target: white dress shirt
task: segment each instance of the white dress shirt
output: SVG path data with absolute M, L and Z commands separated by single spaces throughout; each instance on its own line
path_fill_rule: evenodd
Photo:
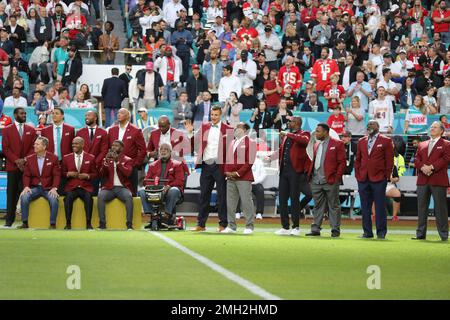
M 221 121 L 216 129 L 212 124 L 208 134 L 207 144 L 205 149 L 203 158 L 205 161 L 214 159 L 218 159 L 219 141 L 221 134 L 221 128 L 222 124 Z
M 244 136 L 240 138 L 237 140 L 235 140 L 233 147 L 233 153 L 235 153 L 237 148 L 242 141 L 245 137 L 245 134 Z
M 77 169 L 77 171 L 80 171 L 81 167 L 83 163 L 83 158 L 84 152 L 82 151 L 80 155 L 79 155 L 75 153 L 74 152 L 74 157 L 75 165 Z M 77 167 L 78 161 L 78 157 L 80 157 L 80 168 Z
M 127 123 L 123 128 L 119 123 L 119 130 L 118 139 L 122 141 L 123 141 L 123 138 L 126 131 L 129 123 Z
M 171 140 L 170 129 L 164 134 L 161 132 L 160 136 L 159 145 L 160 147 L 163 144 L 167 144 L 171 145 Z
M 113 184 L 114 186 L 118 186 L 123 187 L 123 185 L 120 180 L 117 173 L 117 166 L 118 162 L 114 162 L 114 175 Z

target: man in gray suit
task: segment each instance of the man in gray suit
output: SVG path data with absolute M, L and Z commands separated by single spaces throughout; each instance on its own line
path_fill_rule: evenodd
M 241 208 L 246 221 L 246 226 L 244 230 L 244 234 L 249 235 L 253 233 L 253 217 L 254 209 L 252 197 L 252 183 L 254 179 L 252 171 L 252 167 L 256 154 L 256 143 L 247 136 L 250 127 L 247 123 L 241 122 L 236 127 L 234 132 L 235 138 L 229 145 L 227 152 L 226 162 L 224 166 L 224 172 L 227 182 L 227 212 L 228 226 L 220 233 L 235 233 L 237 228 L 235 213 L 240 198 L 241 202 Z
M 187 92 L 184 91 L 180 93 L 178 101 L 175 104 L 173 108 L 174 119 L 173 126 L 175 128 L 181 129 L 184 128 L 184 124 L 186 120 L 192 120 L 193 116 L 192 109 L 192 104 L 188 102 L 188 96 Z

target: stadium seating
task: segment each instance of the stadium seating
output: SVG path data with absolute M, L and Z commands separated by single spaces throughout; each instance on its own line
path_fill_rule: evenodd
M 43 229 L 48 229 L 50 225 L 50 210 L 48 202 L 42 197 L 31 203 L 28 223 L 30 228 Z M 107 229 L 126 229 L 126 219 L 125 206 L 119 199 L 115 199 L 106 205 L 106 211 Z M 86 220 L 84 206 L 81 200 L 77 199 L 74 203 L 72 218 L 72 229 L 86 229 Z M 137 230 L 141 228 L 142 224 L 142 212 L 141 201 L 139 197 L 135 197 L 133 200 L 134 211 L 133 209 L 133 228 Z M 59 207 L 56 225 L 57 229 L 64 229 L 66 223 L 64 207 L 63 197 L 59 197 Z M 92 223 L 93 227 L 97 227 L 99 223 L 97 204 L 97 197 L 94 198 Z

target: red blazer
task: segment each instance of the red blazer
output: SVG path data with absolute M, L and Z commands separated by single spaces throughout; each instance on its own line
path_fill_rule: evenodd
M 6 171 L 11 172 L 19 170 L 15 163 L 16 159 L 22 159 L 34 152 L 34 147 L 33 147 L 36 136 L 36 132 L 34 128 L 28 125 L 24 124 L 23 128 L 23 132 L 22 141 L 20 140 L 20 136 L 18 131 L 14 123 L 3 129 L 2 134 L 2 151 L 6 158 Z
M 185 175 L 182 162 L 176 160 L 170 159 L 167 165 L 166 164 L 166 169 L 164 174 L 161 178 L 161 160 L 159 159 L 149 165 L 148 171 L 145 179 L 155 179 L 155 177 L 159 177 L 161 179 L 165 179 L 169 180 L 163 184 L 168 185 L 172 187 L 176 187 L 180 189 L 181 192 L 184 192 L 185 179 Z M 153 183 L 149 181 L 144 181 L 144 185 L 152 185 Z
M 237 172 L 240 177 L 236 180 L 250 181 L 254 181 L 252 170 L 252 166 L 254 162 L 256 155 L 256 141 L 251 140 L 247 135 L 238 145 L 233 153 L 233 147 L 236 140 L 233 140 L 229 145 L 227 152 L 227 160 L 224 166 L 224 172 Z
M 38 163 L 37 158 L 37 154 L 30 155 L 26 158 L 27 162 L 24 172 L 23 179 L 23 183 L 24 187 L 36 187 L 40 183 L 45 190 L 49 190 L 53 188 L 58 188 L 60 183 L 61 177 L 61 168 L 58 159 L 56 155 L 50 152 L 46 152 L 45 157 L 44 163 L 41 175 L 40 176 Z
M 434 145 L 429 157 L 428 152 L 429 141 L 421 142 L 418 147 L 415 158 L 415 168 L 417 168 L 417 185 L 427 185 L 449 187 L 449 181 L 447 169 L 450 162 L 450 141 L 440 138 L 438 142 Z M 433 173 L 429 176 L 425 176 L 420 169 L 424 165 L 433 165 L 434 169 Z
M 207 123 L 202 123 L 201 127 L 197 132 L 194 137 L 191 138 L 191 144 L 192 150 L 197 149 L 198 153 L 196 164 L 196 168 L 200 168 L 203 160 L 203 153 L 206 148 L 207 144 L 209 131 L 212 125 L 210 121 Z M 221 129 L 220 127 L 221 134 L 221 138 L 219 142 L 218 155 L 219 167 L 222 173 L 224 172 L 223 164 L 225 163 L 226 159 L 226 150 L 229 143 L 234 140 L 234 128 L 224 123 L 221 123 Z
M 290 156 L 292 165 L 294 169 L 297 173 L 301 173 L 308 172 L 310 165 L 310 160 L 307 154 L 306 149 L 308 145 L 310 138 L 310 132 L 300 130 L 294 133 L 289 132 L 283 139 L 281 143 L 278 154 L 273 154 L 272 158 L 276 158 L 277 156 L 282 159 L 284 151 L 285 144 L 288 138 L 292 139 L 293 143 L 290 150 Z M 280 161 L 280 167 L 281 165 L 281 159 Z
M 94 138 L 91 144 L 90 139 L 90 131 L 86 126 L 77 132 L 76 136 L 84 139 L 84 145 L 83 150 L 88 153 L 94 155 L 96 164 L 99 168 L 102 164 L 102 162 L 106 155 L 108 151 L 108 144 L 109 144 L 107 131 L 101 128 L 97 127 L 94 131 Z
M 372 182 L 378 182 L 389 179 L 392 173 L 394 162 L 394 151 L 393 144 L 391 139 L 381 134 L 379 134 L 372 148 L 372 152 L 369 156 L 368 151 L 368 136 L 363 137 L 358 141 L 356 158 L 355 163 L 355 175 L 358 182 L 364 182 L 368 180 Z
M 123 137 L 123 141 L 124 145 L 123 154 L 128 157 L 132 159 L 132 167 L 141 167 L 146 155 L 146 151 L 145 140 L 142 131 L 138 128 L 130 123 L 129 123 Z M 108 133 L 109 143 L 110 148 L 112 144 L 115 140 L 118 140 L 119 134 L 119 126 L 117 125 L 110 128 Z
M 130 182 L 129 183 L 129 178 L 132 172 L 133 168 L 133 160 L 122 153 L 119 157 L 119 160 L 117 164 L 117 172 L 119 179 L 123 186 L 130 190 L 132 193 L 132 186 Z M 114 186 L 114 161 L 109 161 L 108 165 L 103 164 L 100 168 L 99 174 L 103 179 L 102 189 L 111 190 Z
M 327 182 L 330 185 L 341 182 L 342 176 L 346 167 L 346 155 L 344 143 L 341 141 L 330 137 L 327 148 L 325 152 L 324 167 L 324 171 Z M 308 174 L 310 180 L 312 177 L 317 151 L 320 142 L 316 142 L 314 146 L 314 153 L 313 160 L 311 163 Z
M 82 164 L 80 169 L 80 173 L 84 173 L 90 176 L 90 180 L 83 180 L 76 178 L 67 178 L 66 183 L 64 189 L 65 193 L 71 191 L 79 187 L 91 193 L 93 192 L 92 180 L 97 178 L 98 174 L 95 159 L 95 157 L 91 154 L 83 152 L 83 157 Z M 75 154 L 71 153 L 63 157 L 62 168 L 63 176 L 67 177 L 67 173 L 77 171 L 76 164 Z
M 184 157 L 182 156 L 190 151 L 185 148 L 189 146 L 186 143 L 186 139 L 182 131 L 176 129 L 171 127 L 170 130 L 171 145 L 174 152 L 174 155 L 178 161 L 178 158 Z M 149 141 L 147 147 L 147 152 L 152 152 L 158 150 L 160 139 L 161 133 L 161 129 L 154 129 L 150 134 Z
M 62 159 L 66 155 L 73 152 L 72 149 L 72 141 L 75 136 L 75 128 L 65 123 L 63 123 L 63 127 L 61 141 L 61 153 Z M 51 152 L 56 154 L 55 149 L 53 133 L 53 124 L 52 124 L 41 130 L 41 135 L 49 139 L 49 144 L 47 148 L 47 152 Z

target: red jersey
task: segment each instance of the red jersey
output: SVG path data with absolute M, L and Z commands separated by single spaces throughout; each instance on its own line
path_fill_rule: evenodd
M 434 28 L 434 32 L 438 33 L 447 32 L 449 31 L 450 27 L 450 23 L 442 22 L 444 23 L 437 23 L 433 21 Z M 435 18 L 446 18 L 450 16 L 450 10 L 446 9 L 445 11 L 441 11 L 440 9 L 436 9 L 438 10 L 434 10 L 432 14 L 432 21 L 434 17 Z
M 0 61 L 8 61 L 9 63 L 9 57 L 7 53 L 1 47 L 0 50 Z M 4 83 L 3 82 L 3 66 L 4 65 L 0 64 L 0 84 Z
M 351 6 L 349 5 L 345 6 L 344 8 L 344 6 L 340 6 L 339 9 L 341 10 L 342 14 L 347 13 L 349 16 L 350 17 L 354 16 L 354 13 Z
M 345 119 L 342 113 L 341 113 L 336 117 L 334 114 L 329 117 L 327 121 L 327 123 L 331 129 L 332 129 L 339 135 L 344 133 L 345 125 Z
M 307 24 L 314 20 L 316 20 L 316 17 L 318 9 L 314 7 L 312 8 L 305 8 L 301 10 L 301 19 L 304 24 Z
M 298 67 L 294 66 L 292 66 L 288 69 L 286 66 L 282 66 L 279 71 L 278 78 L 281 84 L 282 88 L 283 88 L 288 84 L 292 86 L 293 90 L 294 93 L 298 91 L 302 84 L 302 76 L 300 72 L 299 71 Z
M 342 85 L 338 85 L 334 86 L 333 85 L 329 85 L 325 88 L 324 95 L 325 97 L 329 97 L 332 95 L 336 96 L 337 98 L 333 98 L 328 100 L 328 108 L 331 109 L 335 109 L 340 104 L 338 98 L 341 99 L 344 98 L 345 94 L 345 90 Z
M 331 83 L 330 79 L 331 75 L 336 74 L 340 74 L 338 65 L 334 59 L 328 59 L 324 60 L 319 58 L 314 64 L 312 69 L 311 78 L 316 78 L 316 91 L 324 91 L 327 85 Z
M 426 9 L 422 8 L 420 12 L 418 12 L 413 8 L 412 8 L 408 11 L 408 15 L 413 18 L 418 22 L 419 22 L 421 26 L 424 26 L 424 16 L 425 18 L 428 14 L 428 12 Z
M 0 126 L 3 128 L 7 127 L 8 125 L 12 124 L 12 119 L 8 116 L 4 114 L 2 114 L 0 118 Z
M 250 40 L 251 40 L 258 37 L 259 33 L 258 32 L 255 28 L 247 28 L 249 29 L 244 28 L 240 28 L 237 32 L 237 34 L 236 34 L 239 40 L 244 41 L 244 36 L 247 35 L 249 39 Z
M 269 95 L 266 95 L 266 103 L 268 107 L 277 107 L 280 100 L 280 94 L 277 92 L 274 93 Z M 264 89 L 271 90 L 272 90 L 276 89 L 277 85 L 276 86 L 276 81 L 270 80 L 266 80 L 264 83 Z

